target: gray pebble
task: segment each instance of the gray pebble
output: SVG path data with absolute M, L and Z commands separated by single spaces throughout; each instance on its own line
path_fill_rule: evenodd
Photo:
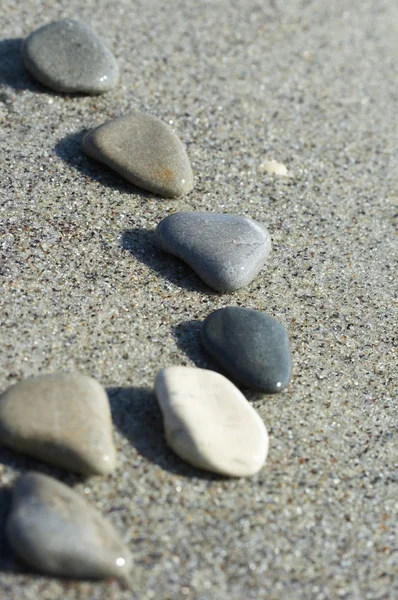
M 292 374 L 292 362 L 288 334 L 284 326 L 273 318 L 259 311 L 241 307 L 226 307 L 215 311 L 206 318 L 201 329 L 201 339 L 204 347 L 212 357 L 225 371 L 232 379 L 252 389 L 272 393 L 279 393 L 289 384 Z
M 131 566 L 131 560 L 129 552 L 117 533 L 109 523 L 81 497 L 72 489 L 48 476 L 32 472 L 21 477 L 14 487 L 11 511 L 6 526 L 6 533 L 9 544 L 20 559 L 31 567 L 49 575 L 91 579 L 114 577 L 125 578 Z
M 193 189 L 193 175 L 189 159 L 184 145 L 170 127 L 159 119 L 150 115 L 140 112 L 135 112 L 126 116 L 117 118 L 88 133 L 83 140 L 83 150 L 88 156 L 106 164 L 133 184 L 146 190 L 165 197 L 175 197 L 186 194 Z
M 20 452 L 25 453 L 55 465 L 86 474 L 107 474 L 115 469 L 116 453 L 112 438 L 112 424 L 108 397 L 106 391 L 96 380 L 84 375 L 58 373 L 32 378 L 19 382 L 4 392 L 0 397 L 0 442 Z
M 259 223 L 247 217 L 208 213 L 190 213 L 180 212 L 166 218 L 157 226 L 155 234 L 155 242 L 159 248 L 176 256 L 185 261 L 199 276 L 206 284 L 220 292 L 231 292 L 247 285 L 254 279 L 263 267 L 271 249 L 271 240 L 268 231 Z
M 65 19 L 48 24 L 36 30 L 27 37 L 22 47 L 22 57 L 25 65 L 31 75 L 44 85 L 58 92 L 97 94 L 106 92 L 116 85 L 119 75 L 119 69 L 116 61 L 112 53 L 103 42 L 87 25 L 71 19 Z

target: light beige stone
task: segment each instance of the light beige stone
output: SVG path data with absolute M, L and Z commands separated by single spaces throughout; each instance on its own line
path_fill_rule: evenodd
M 138 111 L 128 115 L 114 119 L 88 133 L 83 140 L 83 150 L 88 156 L 106 164 L 135 185 L 156 194 L 167 197 L 174 197 L 186 194 L 193 189 L 193 175 L 189 159 L 184 145 L 168 124 L 155 117 Z
M 112 526 L 78 494 L 72 489 L 48 476 L 36 473 L 29 473 L 19 479 L 14 487 L 12 506 L 6 527 L 6 534 L 10 545 L 21 560 L 32 567 L 49 575 L 96 579 L 111 577 L 126 578 L 131 565 L 131 559 L 129 551 Z
M 225 377 L 213 371 L 187 367 L 173 366 L 162 370 L 158 373 L 155 384 L 155 391 L 163 416 L 167 442 L 174 451 L 182 458 L 195 466 L 224 475 L 238 477 L 250 476 L 258 472 L 264 464 L 268 450 L 268 434 L 263 422 L 258 414 L 238 389 Z
M 85 474 L 107 474 L 115 469 L 116 453 L 112 438 L 112 423 L 108 397 L 104 388 L 93 378 L 79 374 L 57 373 L 24 380 L 11 387 L 0 396 L 0 442 L 20 452 L 25 453 L 58 466 Z

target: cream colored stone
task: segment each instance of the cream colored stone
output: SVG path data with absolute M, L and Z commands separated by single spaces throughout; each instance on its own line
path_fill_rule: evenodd
M 167 443 L 180 457 L 197 467 L 229 476 L 241 477 L 253 475 L 259 471 L 265 462 L 268 450 L 268 435 L 264 423 L 240 391 L 225 377 L 212 371 L 186 367 L 175 366 L 164 369 L 158 373 L 155 384 L 155 392 L 163 414 Z
M 79 374 L 57 373 L 24 380 L 11 387 L 0 396 L 0 442 L 20 452 L 25 453 L 58 466 L 85 474 L 107 474 L 115 469 L 116 453 L 112 438 L 112 424 L 108 396 L 102 385 L 92 378 Z

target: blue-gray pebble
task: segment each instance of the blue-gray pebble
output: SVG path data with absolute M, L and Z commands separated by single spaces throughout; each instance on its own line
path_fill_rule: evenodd
M 172 254 L 185 261 L 199 276 L 206 284 L 220 292 L 232 292 L 247 285 L 256 277 L 263 267 L 271 250 L 271 241 L 269 233 L 266 228 L 259 223 L 247 217 L 225 214 L 180 212 L 167 217 L 160 222 L 155 231 L 155 243 L 161 249 Z
M 43 26 L 31 33 L 24 42 L 22 49 L 22 58 L 26 67 L 33 77 L 46 86 L 58 92 L 73 93 L 100 94 L 106 92 L 115 86 L 119 77 L 119 69 L 115 57 L 100 38 L 86 24 L 70 19 L 64 19 Z
M 6 534 L 9 544 L 20 559 L 31 567 L 50 575 L 66 577 L 96 579 L 115 577 L 125 579 L 131 566 L 131 557 L 127 548 L 110 523 L 106 520 L 75 491 L 62 483 L 46 475 L 32 472 L 19 478 L 14 488 L 12 504 L 6 527 Z
M 286 328 L 274 318 L 260 311 L 242 307 L 226 307 L 215 311 L 208 316 L 202 324 L 201 333 L 201 340 L 204 347 L 218 365 L 234 380 L 251 389 L 268 393 L 279 393 L 289 384 L 292 374 L 292 364 L 289 340 Z

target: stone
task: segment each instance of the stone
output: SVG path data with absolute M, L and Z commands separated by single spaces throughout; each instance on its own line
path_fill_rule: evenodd
M 43 26 L 31 33 L 23 43 L 22 52 L 22 59 L 27 69 L 33 77 L 45 86 L 58 92 L 73 93 L 100 94 L 106 92 L 115 86 L 119 77 L 119 68 L 113 55 L 101 39 L 86 24 L 70 19 L 64 19 Z
M 108 396 L 103 387 L 93 378 L 79 374 L 56 373 L 24 380 L 11 387 L 0 396 L 0 442 L 19 452 L 25 453 L 49 463 L 87 475 L 94 474 L 108 474 L 115 469 L 116 453 L 112 438 L 112 424 Z
M 213 312 L 204 321 L 201 328 L 201 340 L 204 347 L 218 365 L 235 381 L 251 389 L 270 393 L 277 393 L 285 389 L 291 380 L 292 372 L 292 364 L 289 340 L 286 328 L 274 318 L 260 311 L 242 307 L 224 307 Z
M 125 579 L 131 566 L 130 553 L 111 524 L 107 521 L 81 497 L 74 490 L 46 475 L 31 472 L 18 479 L 13 490 L 12 505 L 6 526 L 6 535 L 11 548 L 20 559 L 29 566 L 48 575 L 88 579 L 96 579 L 116 577 Z
M 160 222 L 155 231 L 155 243 L 159 248 L 176 256 L 186 262 L 206 284 L 220 292 L 232 292 L 249 284 L 262 269 L 271 250 L 271 241 L 269 233 L 261 224 L 247 217 L 222 214 L 180 212 L 167 217 Z
M 253 475 L 259 471 L 264 464 L 268 450 L 268 435 L 263 421 L 239 390 L 224 376 L 212 371 L 187 367 L 173 366 L 164 369 L 158 373 L 155 384 L 155 391 L 163 416 L 167 443 L 182 459 L 199 468 L 232 477 L 243 477 Z
M 89 156 L 107 165 L 136 186 L 158 195 L 168 197 L 176 197 L 186 194 L 193 189 L 193 175 L 189 159 L 184 145 L 178 137 L 169 126 L 156 117 L 138 111 L 108 122 L 88 133 L 83 140 L 83 150 Z
M 260 167 L 261 170 L 264 171 L 270 175 L 289 176 L 288 171 L 285 165 L 274 160 L 265 160 Z

